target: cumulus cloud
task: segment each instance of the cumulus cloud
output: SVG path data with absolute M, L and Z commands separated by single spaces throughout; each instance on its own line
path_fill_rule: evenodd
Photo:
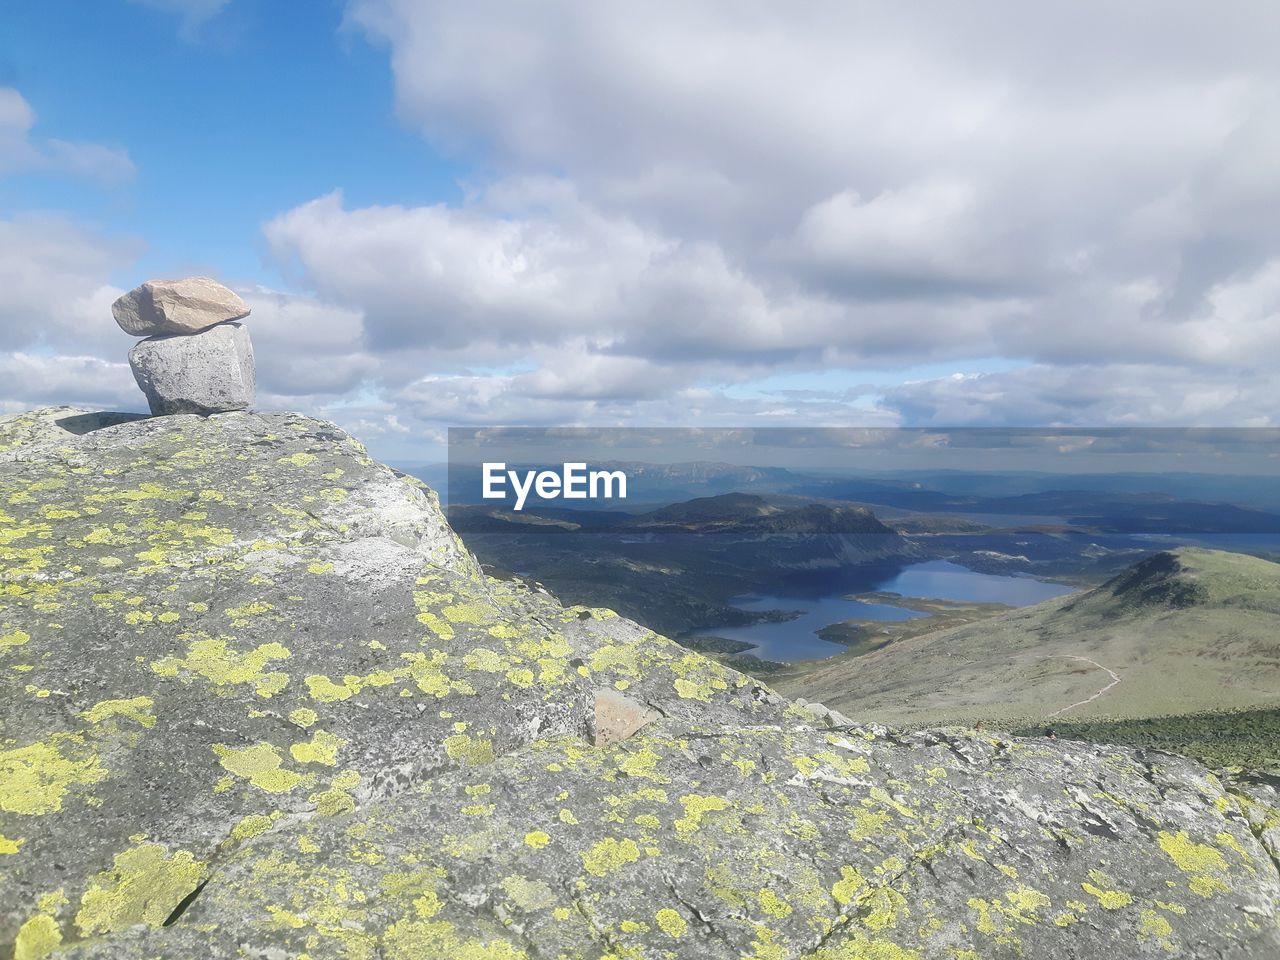
M 31 133 L 37 119 L 35 111 L 19 91 L 12 87 L 0 87 L 0 175 L 38 171 L 49 171 L 87 178 L 109 186 L 121 184 L 133 178 L 136 170 L 126 151 L 101 144 L 53 139 L 42 141 L 32 140 Z
M 1280 353 L 1280 242 L 1272 213 L 1280 204 L 1280 67 L 1273 50 L 1280 9 L 1256 4 L 1133 3 L 912 5 L 824 0 L 797 7 L 748 0 L 733 6 L 669 0 L 623 7 L 568 0 L 529 5 L 393 0 L 347 0 L 348 24 L 388 49 L 401 120 L 478 171 L 458 204 L 356 206 L 338 190 L 277 213 L 263 227 L 268 252 L 300 294 L 241 287 L 252 307 L 265 405 L 303 406 L 392 439 L 450 423 L 1084 423 L 1273 423 L 1280 392 L 1267 361 Z M 63 148 L 31 140 L 33 114 L 24 99 L 0 96 L 0 164 L 30 164 Z M 767 373 L 816 371 L 878 374 L 845 390 L 753 388 Z M 58 288 L 78 292 L 59 315 L 99 309 L 109 293 L 100 264 Z M 960 374 L 885 387 L 886 370 L 946 362 Z M 223 0 L 138 0 L 200 21 L 217 13 Z M 56 275 L 55 248 L 83 242 L 73 235 L 20 255 Z M 43 322 L 59 337 L 53 317 L 27 325 L 0 346 L 21 350 Z
M 1190 4 L 1075 5 L 1071 8 L 816 3 L 799 10 L 761 3 L 740 4 L 730 18 L 715 4 L 662 2 L 621 10 L 573 0 L 520 8 L 394 0 L 349 0 L 348 21 L 389 47 L 401 117 L 438 145 L 481 158 L 494 175 L 457 206 L 352 208 L 336 192 L 280 214 L 265 228 L 272 253 L 317 294 L 364 314 L 369 349 L 432 356 L 444 389 L 476 407 L 514 389 L 530 400 L 560 372 L 452 379 L 446 356 L 493 363 L 576 350 L 579 362 L 564 375 L 601 403 L 603 358 L 683 372 L 649 382 L 669 397 L 700 385 L 740 381 L 763 369 L 888 368 L 896 364 L 1002 357 L 1021 363 L 1023 385 L 1044 381 L 1037 400 L 1012 415 L 1048 418 L 1257 416 L 1271 391 L 1262 360 L 1280 349 L 1280 242 L 1266 214 L 1280 202 L 1280 69 L 1265 38 L 1280 26 L 1280 11 L 1233 3 L 1211 13 Z M 903 418 L 935 416 L 930 404 L 974 403 L 996 380 L 968 378 L 904 386 L 891 407 Z M 1181 378 L 1199 386 L 1163 406 L 1154 398 Z M 632 389 L 626 376 L 613 376 L 616 400 Z
M 19 352 L 0 352 L 0 410 L 14 412 L 37 405 L 68 404 L 93 409 L 134 410 L 144 406 L 127 363 L 105 361 L 96 357 L 73 355 L 42 355 Z
M 111 271 L 130 265 L 142 249 L 137 240 L 106 235 L 59 215 L 21 214 L 7 220 L 0 219 L 0 287 L 6 291 L 0 306 L 0 348 L 31 348 L 89 350 L 95 351 L 121 334 L 110 314 L 110 305 L 123 291 L 107 282 Z
M 258 286 L 240 288 L 239 292 L 251 308 L 250 326 L 255 346 L 255 359 L 259 378 L 265 389 L 281 400 L 344 394 L 355 390 L 377 373 L 378 360 L 363 347 L 363 318 L 360 313 L 306 296 L 293 295 Z

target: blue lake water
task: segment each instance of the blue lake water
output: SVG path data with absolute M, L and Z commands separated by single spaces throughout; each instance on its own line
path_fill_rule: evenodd
M 726 626 L 697 631 L 698 635 L 722 637 L 753 644 L 750 654 L 776 661 L 825 658 L 841 652 L 846 647 L 820 639 L 816 632 L 827 626 L 849 619 L 899 621 L 927 615 L 892 605 L 849 600 L 844 595 L 852 591 L 845 585 L 823 595 L 753 594 L 735 598 L 732 605 L 748 611 L 779 610 L 801 612 L 799 617 L 783 622 L 766 622 L 743 626 Z M 1005 604 L 1016 607 L 1036 603 L 1072 592 L 1073 587 L 1022 577 L 1001 576 L 973 571 L 947 561 L 930 561 L 912 565 L 860 589 L 864 592 L 895 592 L 905 597 Z

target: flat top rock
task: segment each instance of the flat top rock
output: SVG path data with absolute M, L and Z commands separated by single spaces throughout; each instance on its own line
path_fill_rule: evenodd
M 127 333 L 140 337 L 168 334 L 194 333 L 223 322 L 245 318 L 250 314 L 250 307 L 236 293 L 215 280 L 205 277 L 192 277 L 178 280 L 150 280 L 119 298 L 112 304 L 112 313 L 119 326 Z
M 907 960 L 941 957 L 1274 956 L 1280 888 L 1275 859 L 1280 808 L 1270 784 L 1225 782 L 1188 759 L 1088 745 L 1020 740 L 954 729 L 906 735 L 814 717 L 747 677 L 605 610 L 562 606 L 543 592 L 485 576 L 446 523 L 433 492 L 379 464 L 337 427 L 297 415 L 236 413 L 123 422 L 64 408 L 0 419 L 0 957 L 295 957 L 391 960 L 432 957 L 520 960 L 537 958 Z M 599 735 L 599 704 L 617 701 L 637 716 L 615 743 Z

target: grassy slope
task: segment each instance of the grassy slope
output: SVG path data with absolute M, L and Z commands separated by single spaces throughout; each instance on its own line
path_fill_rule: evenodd
M 904 640 L 864 656 L 839 656 L 791 677 L 770 680 L 788 694 L 821 701 L 853 717 L 903 724 L 985 721 L 1002 724 L 1132 719 L 1280 706 L 1280 565 L 1240 554 L 1186 549 L 1153 557 L 1094 590 L 1026 608 L 977 623 Z M 1096 700 L 1073 707 L 1113 682 L 1107 667 L 1121 679 Z
M 1166 750 L 1194 757 L 1214 766 L 1280 770 L 1280 709 L 1208 712 L 1175 716 L 1105 721 L 1075 721 L 1055 724 L 1054 729 L 1060 738 Z M 1013 726 L 1010 732 L 1021 735 L 1036 736 L 1043 733 L 1043 725 Z

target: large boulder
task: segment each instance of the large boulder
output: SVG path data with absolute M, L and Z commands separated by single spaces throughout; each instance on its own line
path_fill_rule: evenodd
M 255 392 L 255 369 L 253 352 L 248 330 L 241 324 L 230 321 L 193 335 L 156 336 L 138 342 L 129 352 L 129 361 L 137 383 L 147 397 L 153 415 L 189 413 L 205 414 L 246 409 L 253 404 Z
M 331 425 L 295 415 L 234 413 L 121 422 L 64 409 L 0 419 L 0 958 L 281 958 L 531 960 L 538 958 L 856 959 L 1275 956 L 1280 882 L 1272 855 L 1280 809 L 1270 782 L 1225 783 L 1197 763 L 1168 755 L 951 730 L 903 734 L 793 707 L 763 685 L 605 610 L 562 606 L 540 590 L 486 576 L 447 526 L 433 492 L 371 460 L 360 445 Z
M 156 280 L 148 281 L 117 299 L 112 306 L 112 313 L 119 326 L 127 333 L 140 337 L 171 334 L 195 333 L 226 321 L 242 319 L 250 314 L 250 308 L 235 292 L 208 277 L 193 277 L 174 281 Z

